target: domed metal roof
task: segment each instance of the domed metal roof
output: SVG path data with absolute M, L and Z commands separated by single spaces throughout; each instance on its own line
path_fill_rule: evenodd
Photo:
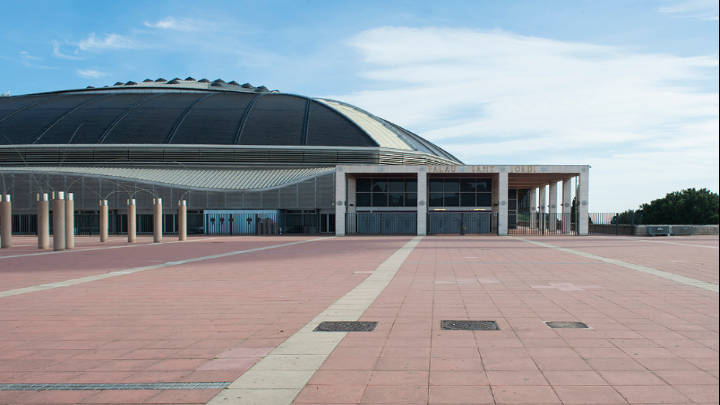
M 0 145 L 134 145 L 250 145 L 269 146 L 376 147 L 428 153 L 450 161 L 459 162 L 456 158 L 423 138 L 358 108 L 341 102 L 269 91 L 263 86 L 246 88 L 242 86 L 230 85 L 219 79 L 210 84 L 173 79 L 180 84 L 150 82 L 118 84 L 112 87 L 54 92 L 0 98 Z

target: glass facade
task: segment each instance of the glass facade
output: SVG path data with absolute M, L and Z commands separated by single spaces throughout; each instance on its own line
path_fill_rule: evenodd
M 429 207 L 491 207 L 492 203 L 492 179 L 486 178 L 444 178 L 440 179 L 429 179 L 428 183 L 429 197 Z
M 417 182 L 415 178 L 358 178 L 356 185 L 356 206 L 361 207 L 416 207 L 417 203 Z

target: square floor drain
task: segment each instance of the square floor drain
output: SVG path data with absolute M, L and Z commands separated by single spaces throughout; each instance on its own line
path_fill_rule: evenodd
M 321 323 L 313 330 L 317 332 L 370 332 L 374 330 L 377 325 L 377 322 L 348 321 L 347 321 L 326 321 Z
M 494 321 L 466 320 L 441 320 L 441 329 L 446 330 L 499 330 L 498 324 Z
M 546 321 L 548 322 L 544 322 L 551 328 L 588 328 L 588 327 L 585 323 L 581 322 L 571 321 Z

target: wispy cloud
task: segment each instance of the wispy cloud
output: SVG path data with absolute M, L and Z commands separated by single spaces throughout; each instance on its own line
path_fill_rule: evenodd
M 621 48 L 516 35 L 507 32 L 436 28 L 385 27 L 364 31 L 350 40 L 349 45 L 359 52 L 366 63 L 359 67 L 361 76 L 381 86 L 382 90 L 364 91 L 336 96 L 416 131 L 443 146 L 467 163 L 593 163 L 593 189 L 596 194 L 603 192 L 608 199 L 595 198 L 595 207 L 618 208 L 635 204 L 609 200 L 624 192 L 631 198 L 637 190 L 612 188 L 617 179 L 603 174 L 606 170 L 623 170 L 639 182 L 647 182 L 670 192 L 681 185 L 672 182 L 668 172 L 680 173 L 686 184 L 695 182 L 717 189 L 718 145 L 718 91 L 710 85 L 718 70 L 717 56 L 680 57 L 672 55 L 635 53 Z M 655 165 L 655 158 L 667 155 L 675 156 Z M 638 195 L 642 202 L 657 195 Z M 708 170 L 698 171 L 698 166 L 706 166 Z M 663 168 L 649 172 L 648 167 Z
M 20 63 L 26 67 L 30 68 L 47 70 L 50 69 L 54 69 L 55 67 L 47 65 L 43 62 L 44 58 L 33 55 L 27 51 L 24 50 L 19 52 L 18 56 L 15 61 Z
M 704 20 L 709 20 L 718 21 L 718 13 L 719 5 L 718 0 L 686 0 L 682 1 L 675 1 L 667 5 L 659 7 L 658 12 L 677 15 L 683 17 L 696 18 Z
M 186 31 L 186 32 L 193 31 L 197 31 L 203 24 L 201 21 L 184 18 L 177 18 L 170 16 L 160 20 L 153 22 L 144 21 L 144 25 L 147 27 L 167 30 Z
M 79 69 L 75 71 L 79 76 L 87 78 L 99 78 L 107 76 L 109 74 L 106 72 L 100 71 L 92 69 Z
M 98 38 L 95 33 L 91 33 L 87 38 L 77 43 L 77 48 L 83 51 L 91 51 L 113 49 L 136 49 L 144 47 L 141 43 L 134 39 L 121 35 L 112 33 L 104 35 L 103 39 Z
M 66 54 L 62 52 L 60 42 L 55 40 L 52 40 L 51 42 L 54 56 L 61 59 L 74 60 L 82 60 L 83 58 L 79 56 Z

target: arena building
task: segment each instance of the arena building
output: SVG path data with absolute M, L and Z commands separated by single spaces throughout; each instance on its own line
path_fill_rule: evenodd
M 165 200 L 163 230 L 167 233 L 177 232 L 175 201 L 187 200 L 188 232 L 210 234 L 324 233 L 347 234 L 476 234 L 549 233 L 587 234 L 588 181 L 589 165 L 466 165 L 451 154 L 410 131 L 342 101 L 288 94 L 233 81 L 188 78 L 119 83 L 112 86 L 4 97 L 0 97 L 0 188 L 13 197 L 13 233 L 32 234 L 36 229 L 36 194 L 60 191 L 74 193 L 76 234 L 90 234 L 98 232 L 98 200 L 108 200 L 111 233 L 127 232 L 126 204 L 129 199 L 137 200 L 137 232 L 152 233 L 152 198 Z

